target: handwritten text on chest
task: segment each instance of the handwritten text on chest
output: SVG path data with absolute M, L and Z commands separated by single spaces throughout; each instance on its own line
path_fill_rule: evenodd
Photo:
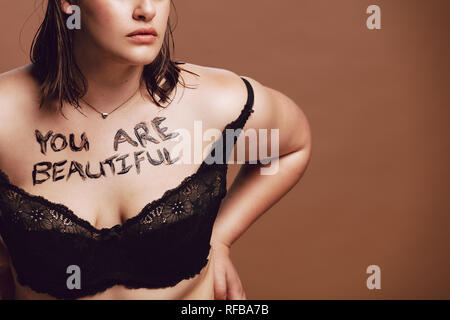
M 91 170 L 91 165 L 88 160 L 84 166 L 79 162 L 73 160 L 68 165 L 68 160 L 64 160 L 56 162 L 43 161 L 35 164 L 32 171 L 33 184 L 40 184 L 50 179 L 57 181 L 65 178 L 67 181 L 75 172 L 84 180 L 88 178 L 95 179 L 108 176 L 104 167 L 109 167 L 112 176 L 116 174 L 121 175 L 128 173 L 134 165 L 136 171 L 139 175 L 141 168 L 141 162 L 146 160 L 152 165 L 160 165 L 164 163 L 170 165 L 179 160 L 179 157 L 172 159 L 168 150 L 164 147 L 156 149 L 157 156 L 152 156 L 149 151 L 143 150 L 138 150 L 133 152 L 133 159 L 129 159 L 130 153 L 122 154 L 115 154 L 102 161 L 99 162 L 98 169 L 94 174 Z M 149 143 L 153 145 L 157 145 L 164 141 L 177 137 L 179 133 L 166 133 L 168 127 L 164 127 L 160 124 L 166 119 L 163 117 L 156 117 L 151 121 L 151 125 L 155 134 L 150 134 L 150 130 L 145 122 L 138 123 L 134 128 L 134 137 L 122 129 L 117 130 L 112 142 L 114 151 L 117 152 L 120 145 L 125 144 L 135 147 L 147 148 Z M 35 130 L 36 141 L 39 143 L 42 154 L 47 155 L 50 149 L 54 152 L 59 152 L 68 148 L 74 152 L 89 151 L 90 146 L 86 133 L 81 133 L 80 142 L 76 143 L 74 133 L 70 134 L 68 139 L 62 133 L 54 133 L 50 130 L 46 134 L 42 134 L 39 130 Z M 69 167 L 67 175 L 62 174 L 66 165 Z M 126 161 L 135 163 L 128 165 Z M 38 179 L 38 174 L 40 178 L 44 177 L 44 179 Z M 119 168 L 115 168 L 118 163 Z

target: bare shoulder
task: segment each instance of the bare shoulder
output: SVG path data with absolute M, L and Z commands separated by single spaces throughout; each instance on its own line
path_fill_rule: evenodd
M 248 99 L 248 93 L 247 88 L 242 78 L 244 78 L 250 82 L 254 93 L 255 101 L 254 108 L 258 107 L 260 113 L 270 111 L 262 105 L 268 104 L 271 98 L 271 92 L 259 82 L 249 77 L 245 77 L 226 69 L 213 67 L 209 67 L 186 63 L 184 68 L 199 75 L 196 79 L 196 83 L 200 89 L 198 97 L 203 109 L 203 112 L 213 118 L 218 120 L 218 125 L 230 122 L 238 117 Z
M 38 87 L 37 81 L 33 77 L 31 72 L 32 68 L 32 63 L 27 65 L 21 66 L 16 68 L 0 74 L 0 93 L 2 98 L 21 92 L 23 98 L 23 90 L 30 90 L 30 89 L 35 91 Z M 16 96 L 15 98 L 21 98 Z M 29 94 L 34 93 L 33 91 Z
M 37 83 L 31 74 L 31 65 L 25 65 L 0 74 L 0 121 L 2 124 L 0 130 L 7 130 L 9 126 L 14 126 L 18 120 L 25 117 L 38 102 L 37 97 L 38 97 L 39 87 Z
M 187 64 L 189 70 L 193 70 L 200 75 L 199 79 L 202 95 L 204 112 L 210 115 L 216 119 L 218 128 L 222 124 L 231 122 L 238 117 L 248 98 L 248 91 L 242 78 L 246 79 L 250 84 L 254 94 L 253 112 L 246 123 L 244 129 L 266 130 L 279 129 L 279 149 L 280 155 L 300 149 L 310 144 L 310 127 L 305 114 L 300 106 L 291 98 L 282 92 L 264 85 L 263 83 L 248 76 L 237 74 L 231 70 Z

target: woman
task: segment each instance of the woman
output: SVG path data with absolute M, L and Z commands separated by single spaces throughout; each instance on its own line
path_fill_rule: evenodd
M 121 1 L 95 0 L 83 1 L 49 0 L 45 19 L 33 43 L 31 64 L 0 75 L 0 236 L 1 291 L 4 298 L 36 299 L 246 299 L 245 293 L 237 272 L 230 259 L 230 247 L 253 222 L 295 185 L 307 167 L 311 148 L 309 127 L 305 115 L 295 103 L 280 92 L 266 87 L 253 79 L 241 77 L 230 71 L 171 61 L 169 47 L 171 32 L 169 15 L 171 0 L 143 0 Z M 199 120 L 204 130 L 215 129 L 221 134 L 195 148 L 194 157 L 201 160 L 182 164 L 175 151 L 180 131 L 195 136 Z M 239 159 L 236 140 L 241 130 L 280 129 L 278 135 L 265 140 L 256 135 L 257 154 L 246 150 Z M 227 159 L 246 161 L 227 194 L 226 188 Z M 79 7 L 81 14 L 81 28 L 70 29 L 68 22 Z M 275 174 L 261 174 L 261 169 L 275 164 L 279 167 Z M 267 164 L 254 162 L 275 154 L 277 150 L 280 157 Z M 233 137 L 230 141 L 226 129 L 232 129 Z

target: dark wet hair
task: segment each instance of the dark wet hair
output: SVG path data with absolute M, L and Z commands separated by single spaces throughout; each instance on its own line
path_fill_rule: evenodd
M 73 53 L 73 31 L 66 27 L 67 14 L 62 11 L 60 0 L 48 0 L 46 12 L 44 19 L 33 38 L 30 51 L 30 57 L 32 64 L 32 74 L 39 81 L 41 95 L 39 109 L 47 102 L 55 99 L 60 102 L 58 108 L 61 112 L 64 100 L 76 108 L 80 108 L 79 101 L 87 92 L 87 82 L 81 71 L 77 65 Z M 181 77 L 180 71 L 182 70 L 198 76 L 198 74 L 178 67 L 185 62 L 171 61 L 170 43 L 174 51 L 173 30 L 169 19 L 163 44 L 159 53 L 152 63 L 144 66 L 142 78 L 152 99 L 158 106 L 163 107 L 160 102 L 164 103 L 170 100 L 170 93 L 175 89 Z M 171 0 L 171 4 L 176 11 L 174 4 Z M 183 79 L 182 85 L 187 88 Z M 160 98 L 158 102 L 156 96 Z M 162 86 L 158 85 L 163 82 Z

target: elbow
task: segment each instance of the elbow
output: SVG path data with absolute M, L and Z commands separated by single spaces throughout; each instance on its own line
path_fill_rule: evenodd
M 303 168 L 303 172 L 307 167 L 310 162 L 311 157 L 312 153 L 312 137 L 311 128 L 308 119 L 302 110 L 298 107 L 299 114 L 297 119 L 298 127 L 297 125 L 298 130 L 295 135 L 297 137 L 296 141 L 296 145 L 295 152 L 298 159 L 298 167 Z
M 297 131 L 295 135 L 297 137 L 294 150 L 292 153 L 292 160 L 295 164 L 294 172 L 298 176 L 299 180 L 307 169 L 310 163 L 312 154 L 312 137 L 310 125 L 308 120 L 306 116 L 299 107 L 298 127 Z

